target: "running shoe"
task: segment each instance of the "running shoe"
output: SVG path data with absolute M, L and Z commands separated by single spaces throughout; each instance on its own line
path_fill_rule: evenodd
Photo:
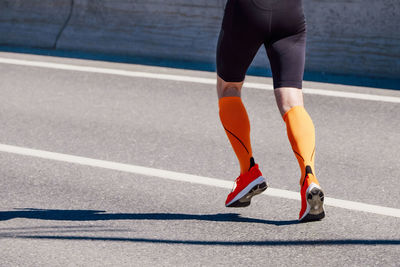
M 235 181 L 233 188 L 231 192 L 228 196 L 225 203 L 225 207 L 246 207 L 250 205 L 251 199 L 253 196 L 261 193 L 266 190 L 268 186 L 266 180 L 262 175 L 261 171 L 259 169 L 258 164 L 254 164 L 249 171 L 239 176 Z
M 299 214 L 299 221 L 302 222 L 315 221 L 323 219 L 325 215 L 323 204 L 324 200 L 324 193 L 321 188 L 318 181 L 313 174 L 310 166 L 306 166 L 306 175 L 302 185 L 300 193 L 301 195 L 301 210 Z

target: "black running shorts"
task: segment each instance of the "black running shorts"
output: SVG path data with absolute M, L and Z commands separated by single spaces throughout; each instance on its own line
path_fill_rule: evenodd
M 224 81 L 231 82 L 240 82 L 244 80 L 246 72 L 261 45 L 264 44 L 270 63 L 273 76 L 274 88 L 285 87 L 289 87 L 302 88 L 305 60 L 306 26 L 302 4 L 302 0 L 228 0 L 226 6 L 217 47 L 217 73 Z

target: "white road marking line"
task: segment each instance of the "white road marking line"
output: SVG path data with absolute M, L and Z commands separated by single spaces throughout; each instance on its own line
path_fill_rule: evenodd
M 222 188 L 230 190 L 233 182 L 218 179 L 182 173 L 152 168 L 108 161 L 52 152 L 2 144 L 0 144 L 0 152 L 4 152 L 46 159 L 77 164 L 125 172 L 166 179 L 182 182 L 186 182 Z M 330 206 L 359 211 L 400 218 L 400 209 L 399 209 L 367 204 L 356 202 L 325 197 L 325 204 Z M 300 200 L 299 193 L 287 190 L 269 188 L 262 194 L 287 199 Z
M 130 71 L 118 69 L 83 66 L 68 64 L 55 63 L 38 61 L 21 60 L 17 59 L 3 58 L 0 57 L 0 63 L 27 66 L 46 68 L 64 70 L 76 71 L 105 74 L 116 75 L 131 77 L 135 77 L 156 79 L 177 81 L 216 85 L 216 79 L 194 77 L 179 75 L 162 74 L 145 72 Z M 396 97 L 348 92 L 325 90 L 321 89 L 303 88 L 304 93 L 308 94 L 337 97 L 384 102 L 400 103 L 400 97 Z M 256 83 L 245 82 L 244 87 L 249 88 L 265 90 L 273 90 L 273 85 Z

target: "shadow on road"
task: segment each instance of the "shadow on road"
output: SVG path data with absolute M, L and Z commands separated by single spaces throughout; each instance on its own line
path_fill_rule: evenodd
M 0 228 L 0 231 L 19 231 L 17 232 L 0 233 L 0 238 L 36 239 L 49 240 L 94 241 L 126 242 L 137 243 L 147 243 L 170 244 L 193 245 L 230 246 L 332 246 L 357 245 L 365 246 L 388 245 L 400 245 L 400 240 L 396 239 L 330 239 L 308 240 L 260 240 L 256 241 L 212 240 L 181 240 L 169 239 L 116 237 L 82 236 L 82 233 L 115 232 L 133 232 L 128 229 L 110 229 L 104 226 L 81 226 L 53 226 L 10 228 Z M 203 215 L 191 214 L 167 213 L 106 213 L 100 210 L 60 210 L 38 209 L 18 209 L 13 211 L 6 211 L 0 212 L 0 221 L 18 218 L 64 221 L 85 221 L 118 220 L 188 220 L 224 222 L 235 222 L 254 223 L 278 225 L 279 226 L 297 224 L 297 220 L 283 221 L 278 221 L 258 219 L 242 217 L 238 214 L 234 213 L 220 214 L 207 214 Z M 81 233 L 78 235 L 66 235 L 72 233 Z
M 251 241 L 214 241 L 192 240 L 175 240 L 157 239 L 135 238 L 105 237 L 77 236 L 49 236 L 21 235 L 14 238 L 29 239 L 37 239 L 60 240 L 73 240 L 96 241 L 128 242 L 139 243 L 148 243 L 171 244 L 196 245 L 228 246 L 328 246 L 359 245 L 367 246 L 386 245 L 400 245 L 400 240 L 370 239 L 342 239 L 328 240 L 324 239 L 320 240 L 273 240 Z
M 13 211 L 6 211 L 0 212 L 0 221 L 18 218 L 38 219 L 45 220 L 79 221 L 113 220 L 193 220 L 204 221 L 227 222 L 231 222 L 254 223 L 275 225 L 279 226 L 297 224 L 298 220 L 268 220 L 252 218 L 242 217 L 238 214 L 234 213 L 206 214 L 191 214 L 169 213 L 105 213 L 105 211 L 97 210 L 61 210 L 39 209 L 17 209 Z

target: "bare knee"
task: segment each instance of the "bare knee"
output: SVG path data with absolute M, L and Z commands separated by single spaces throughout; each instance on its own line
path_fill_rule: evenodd
M 223 97 L 240 97 L 241 95 L 241 89 L 243 85 L 243 82 L 227 82 L 222 79 L 223 78 L 217 77 L 217 91 L 218 97 L 219 99 Z
M 274 90 L 276 101 L 279 109 L 282 116 L 293 107 L 296 106 L 302 106 L 304 105 L 303 101 L 303 97 L 302 90 L 297 88 L 285 87 L 281 87 L 283 88 L 278 88 Z
M 225 87 L 218 89 L 218 97 L 219 99 L 223 97 L 240 97 L 241 95 L 241 91 L 238 87 L 232 86 L 228 86 L 226 87 Z

